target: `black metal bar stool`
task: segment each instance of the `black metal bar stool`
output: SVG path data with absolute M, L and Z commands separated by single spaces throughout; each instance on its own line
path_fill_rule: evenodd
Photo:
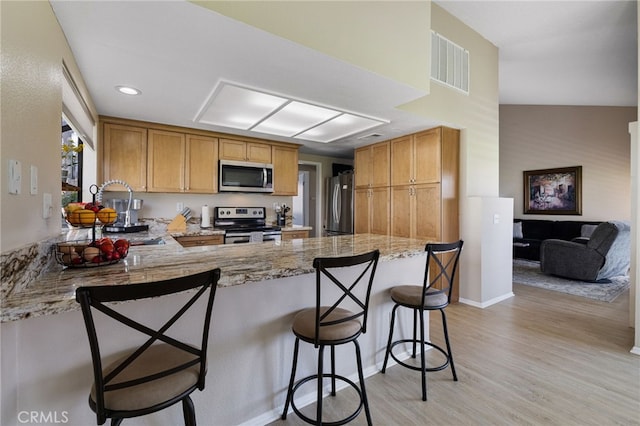
M 96 414 L 98 424 L 104 424 L 107 418 L 111 418 L 111 426 L 119 425 L 124 418 L 136 417 L 152 413 L 182 402 L 185 425 L 196 425 L 194 405 L 189 395 L 197 389 L 204 390 L 205 383 L 207 350 L 211 315 L 220 269 L 173 279 L 141 284 L 82 287 L 76 290 L 76 299 L 81 305 L 90 344 L 94 375 L 94 383 L 89 396 L 89 406 Z M 189 290 L 196 292 L 176 313 L 167 313 L 168 320 L 160 328 L 151 328 L 118 312 L 110 303 L 165 296 Z M 128 349 L 124 355 L 104 366 L 93 315 L 94 308 L 114 320 L 145 335 L 143 343 L 139 347 Z M 202 328 L 202 339 L 198 347 L 164 334 L 203 296 L 208 292 L 208 297 L 203 298 L 203 320 L 193 326 Z
M 366 332 L 366 327 L 370 293 L 379 257 L 379 250 L 354 256 L 314 259 L 313 265 L 316 270 L 316 306 L 298 312 L 293 320 L 292 330 L 296 337 L 295 341 L 293 363 L 282 419 L 286 419 L 290 403 L 294 412 L 303 420 L 311 424 L 336 426 L 346 424 L 358 416 L 364 407 L 368 425 L 372 424 L 365 387 L 360 349 L 357 339 L 359 335 Z M 341 420 L 322 423 L 323 382 L 324 377 L 331 380 L 331 395 L 336 396 L 336 379 L 345 382 L 357 392 L 360 398 L 359 405 L 353 413 Z M 336 374 L 335 361 L 335 346 L 354 342 L 359 382 L 359 386 L 344 376 Z M 302 378 L 295 384 L 295 378 L 300 340 L 314 345 L 318 350 L 318 363 L 317 374 Z M 301 385 L 313 380 L 317 380 L 316 419 L 312 419 L 300 412 L 295 403 L 294 395 Z M 324 350 L 327 345 L 331 347 L 331 373 L 325 373 L 323 363 Z M 345 284 L 335 276 L 343 277 L 348 270 L 356 278 L 349 285 Z M 329 296 L 332 283 L 337 287 L 337 295 Z
M 461 240 L 453 243 L 433 244 L 427 244 L 425 248 L 427 254 L 423 285 L 404 285 L 393 287 L 391 291 L 391 298 L 395 303 L 392 312 L 389 335 L 383 366 L 381 372 L 385 373 L 389 355 L 399 364 L 410 369 L 421 371 L 422 387 L 422 400 L 427 401 L 426 372 L 433 371 L 439 371 L 451 366 L 454 381 L 458 381 L 449 339 L 445 311 L 451 300 L 451 294 L 463 242 Z M 441 313 L 444 337 L 447 350 L 425 339 L 424 312 L 438 309 Z M 393 335 L 396 313 L 398 307 L 405 307 L 413 310 L 413 338 L 393 341 Z M 416 346 L 420 344 L 420 367 L 399 360 L 393 352 L 393 348 L 398 344 L 412 343 L 412 353 L 411 357 L 415 359 L 417 355 Z M 444 355 L 445 361 L 440 365 L 433 367 L 427 367 L 425 360 L 425 354 L 426 344 Z M 416 336 L 418 324 L 420 328 L 420 337 Z

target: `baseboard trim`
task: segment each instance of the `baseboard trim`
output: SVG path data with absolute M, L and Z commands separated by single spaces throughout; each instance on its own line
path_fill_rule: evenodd
M 640 346 L 634 346 L 630 351 L 630 353 L 637 355 L 640 355 Z
M 500 302 L 515 296 L 513 292 L 510 292 L 503 295 L 489 300 L 484 302 L 478 302 L 468 299 L 463 298 L 459 298 L 459 302 L 465 304 L 483 309 Z

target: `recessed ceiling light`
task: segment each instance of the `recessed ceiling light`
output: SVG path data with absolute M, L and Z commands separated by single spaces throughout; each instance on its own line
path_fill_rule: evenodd
M 141 94 L 140 90 L 136 88 L 128 86 L 123 86 L 119 85 L 121 86 L 116 86 L 116 90 L 122 94 L 131 95 L 133 96 Z

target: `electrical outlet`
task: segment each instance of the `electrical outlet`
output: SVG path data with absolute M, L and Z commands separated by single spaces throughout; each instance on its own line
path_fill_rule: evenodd
M 184 208 L 184 203 L 182 202 L 177 202 L 176 207 L 176 211 L 181 213 Z

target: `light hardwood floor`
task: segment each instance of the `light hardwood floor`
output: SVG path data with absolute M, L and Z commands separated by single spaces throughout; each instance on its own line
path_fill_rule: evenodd
M 419 373 L 396 365 L 387 369 L 386 374 L 377 374 L 365 380 L 373 421 L 378 425 L 640 425 L 640 356 L 628 353 L 633 344 L 633 330 L 628 325 L 628 290 L 611 304 L 516 284 L 513 289 L 516 296 L 483 310 L 459 303 L 446 308 L 459 382 L 453 382 L 450 369 L 428 375 L 428 402 L 421 401 Z M 336 398 L 326 397 L 324 404 L 330 417 L 334 406 L 340 409 L 343 402 L 353 402 L 352 390 L 343 390 Z M 431 314 L 431 336 L 436 343 L 442 342 L 440 315 Z M 285 421 L 275 421 L 273 425 L 305 425 L 295 414 L 290 413 Z M 364 412 L 352 424 L 366 424 Z M 313 414 L 313 405 L 303 409 Z

